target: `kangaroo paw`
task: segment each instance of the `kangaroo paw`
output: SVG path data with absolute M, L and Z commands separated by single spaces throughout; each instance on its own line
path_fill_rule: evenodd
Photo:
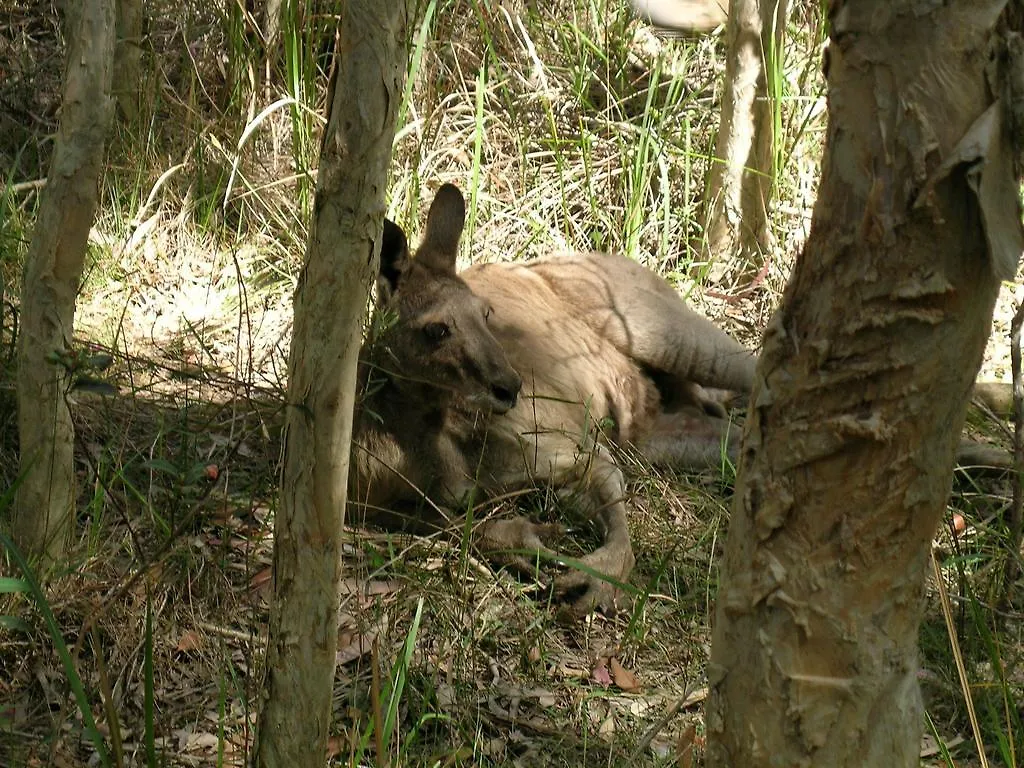
M 581 566 L 556 578 L 553 586 L 556 597 L 565 603 L 569 612 L 576 617 L 582 617 L 596 610 L 610 616 L 627 606 L 630 600 L 627 592 L 623 589 L 634 562 L 631 550 L 607 544 L 579 561 Z
M 480 527 L 475 538 L 475 543 L 478 549 L 489 557 L 502 563 L 524 576 L 539 577 L 547 561 L 558 556 L 547 544 L 564 534 L 564 527 L 558 524 L 543 524 L 533 523 L 523 516 L 504 520 L 490 520 Z

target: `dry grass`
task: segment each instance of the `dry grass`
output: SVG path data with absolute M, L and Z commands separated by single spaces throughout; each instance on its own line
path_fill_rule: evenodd
M 46 595 L 109 745 L 120 741 L 124 764 L 145 764 L 146 690 L 153 691 L 157 765 L 241 765 L 251 741 L 260 690 L 292 288 L 301 262 L 319 123 L 332 22 L 330 2 L 311 3 L 299 24 L 304 62 L 290 79 L 279 65 L 267 80 L 255 58 L 254 29 L 236 7 L 165 0 L 151 5 L 140 121 L 117 129 L 79 307 L 79 338 L 113 352 L 117 398 L 75 394 L 82 501 L 70 566 L 53 577 Z M 664 42 L 610 2 L 500 3 L 440 2 L 417 68 L 392 170 L 389 214 L 415 233 L 434 188 L 449 180 L 464 189 L 472 207 L 464 262 L 516 259 L 568 249 L 618 249 L 664 273 L 699 308 L 747 343 L 755 346 L 809 228 L 824 120 L 819 71 L 820 21 L 812 8 L 797 8 L 785 66 L 786 159 L 772 221 L 776 244 L 764 282 L 740 299 L 707 298 L 705 286 L 727 295 L 735 288 L 707 278 L 730 271 L 698 261 L 696 219 L 717 119 L 724 51 L 716 38 Z M 699 706 L 709 645 L 718 551 L 726 527 L 727 481 L 658 473 L 632 463 L 635 608 L 619 616 L 563 626 L 542 588 L 477 561 L 458 536 L 423 539 L 350 531 L 331 747 L 339 765 L 353 765 L 374 709 L 372 669 L 404 679 L 388 754 L 393 765 L 674 765 L 702 728 Z M 0 766 L 82 765 L 94 755 L 49 633 L 21 594 L 0 594 L 0 616 L 25 616 L 28 629 L 0 632 Z M 1005 485 L 958 483 L 954 503 L 967 520 L 967 532 L 944 543 L 944 569 L 957 602 L 977 694 L 999 713 L 1001 690 L 1020 694 L 1020 615 L 992 611 L 1000 518 L 1008 493 Z M 964 708 L 939 613 L 932 609 L 923 634 L 924 683 L 938 734 L 948 742 L 967 732 Z M 27 71 L 51 72 L 59 41 L 53 9 L 37 0 L 0 35 L 0 64 L 17 55 Z M 7 189 L 0 219 L 0 274 L 10 304 L 36 201 L 32 189 Z M 42 177 L 51 120 L 17 122 L 3 151 L 13 185 Z M 9 486 L 16 468 L 9 348 L 14 314 L 5 310 L 0 341 L 0 475 Z M 1005 666 L 1004 683 L 978 631 L 991 623 Z M 991 349 L 985 369 L 1005 378 L 1006 344 Z M 280 106 L 258 119 L 264 109 L 288 95 L 301 96 L 311 113 Z M 0 84 L 0 100 L 50 100 Z M 530 500 L 542 516 L 559 514 L 548 498 Z M 958 765 L 970 765 L 970 738 L 954 751 Z M 967 615 L 972 604 L 986 611 L 979 623 Z M 371 748 L 360 764 L 384 764 Z M 8 558 L 2 575 L 18 575 Z

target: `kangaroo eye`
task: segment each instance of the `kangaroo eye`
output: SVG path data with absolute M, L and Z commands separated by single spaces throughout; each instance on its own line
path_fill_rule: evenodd
M 450 334 L 450 329 L 448 325 L 442 322 L 433 322 L 425 325 L 422 330 L 426 338 L 430 341 L 436 343 L 446 339 Z

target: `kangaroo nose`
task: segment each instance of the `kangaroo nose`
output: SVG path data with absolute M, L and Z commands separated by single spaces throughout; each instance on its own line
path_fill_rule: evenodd
M 492 384 L 491 390 L 492 395 L 496 401 L 506 406 L 506 410 L 513 408 L 517 402 L 518 395 L 521 389 L 522 383 L 521 377 L 514 372 L 503 381 Z

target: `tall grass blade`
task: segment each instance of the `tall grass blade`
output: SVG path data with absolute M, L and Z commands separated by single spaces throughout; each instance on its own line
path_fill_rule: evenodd
M 124 763 L 123 743 L 118 712 L 115 705 L 113 689 L 111 685 L 98 632 L 94 624 L 90 629 L 89 634 L 92 641 L 99 679 L 99 685 L 101 700 L 107 720 L 113 763 L 118 768 L 123 768 Z
M 363 731 L 354 758 L 354 764 L 359 765 L 372 735 L 379 754 L 378 759 L 382 757 L 391 744 L 391 740 L 398 718 L 398 714 L 421 623 L 424 601 L 422 597 L 418 599 L 412 622 L 406 636 L 401 655 L 396 660 L 383 691 L 373 705 L 376 710 L 379 706 L 380 699 L 387 698 L 387 706 L 383 711 L 381 733 L 376 733 L 374 722 L 381 718 L 379 712 L 371 717 L 371 721 Z
M 474 144 L 473 149 L 469 209 L 467 219 L 467 241 L 472 242 L 477 223 L 477 218 L 482 150 L 485 137 L 485 111 L 488 67 L 486 57 L 477 76 L 475 94 L 475 114 L 473 138 Z
M 0 594 L 9 594 L 28 593 L 30 590 L 28 583 L 22 579 L 18 579 L 10 577 L 0 577 Z M 6 615 L 0 615 L 0 628 L 13 632 L 27 632 L 31 630 L 30 625 L 18 616 Z
M 930 715 L 925 711 L 925 717 L 929 731 L 932 735 L 936 742 L 937 747 L 942 758 L 947 768 L 955 768 L 955 764 L 943 739 L 940 735 Z
M 4 533 L 0 531 L 0 542 L 8 552 L 19 568 L 28 586 L 28 591 L 43 618 L 52 641 L 64 668 L 71 689 L 82 718 L 85 734 L 93 744 L 101 765 L 110 767 L 111 759 L 103 737 L 97 727 L 83 683 L 78 673 L 70 652 L 44 593 L 29 564 L 12 540 Z M 13 489 L 9 489 L 0 502 L 0 509 L 6 508 L 13 497 Z
M 408 111 L 412 103 L 413 91 L 422 63 L 425 46 L 429 39 L 437 6 L 437 0 L 429 0 L 417 33 L 412 50 L 396 126 L 396 137 L 406 125 Z
M 143 705 L 144 713 L 144 743 L 147 768 L 157 768 L 155 741 L 155 690 L 153 652 L 153 637 L 152 606 L 147 594 L 144 645 L 143 689 L 144 697 Z
M 410 668 L 421 623 L 424 600 L 421 596 L 417 602 L 415 613 L 404 644 L 402 656 L 397 660 L 391 676 L 391 688 L 388 706 L 385 714 L 384 735 L 384 742 L 389 744 L 398 718 L 398 712 L 408 673 Z
M 949 597 L 937 559 L 932 551 L 931 559 L 936 587 L 939 595 L 949 638 L 973 734 L 978 752 L 978 757 L 982 768 L 988 768 L 988 763 L 982 739 L 982 732 L 976 714 L 974 701 L 953 619 L 953 612 Z

